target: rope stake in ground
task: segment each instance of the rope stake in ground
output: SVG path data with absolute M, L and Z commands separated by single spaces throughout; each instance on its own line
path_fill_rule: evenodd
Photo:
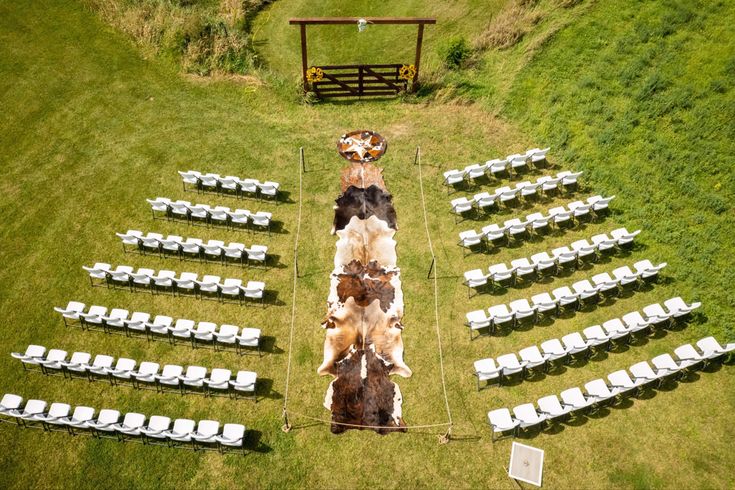
M 282 415 L 284 422 L 282 429 L 285 432 L 290 432 L 291 426 L 288 417 L 288 413 L 287 409 L 292 361 L 292 347 L 295 323 L 298 270 L 298 248 L 302 215 L 303 189 L 303 175 L 304 153 L 303 146 L 299 151 L 300 156 L 298 169 L 299 175 L 299 188 L 297 225 L 293 250 L 293 278 L 292 307 L 289 338 L 287 370 L 285 383 L 283 408 Z
M 447 395 L 443 357 L 443 350 L 439 325 L 438 302 L 438 267 L 429 230 L 428 219 L 424 189 L 420 147 L 417 147 L 415 160 L 418 164 L 419 170 L 419 179 L 423 214 L 426 234 L 430 252 L 432 257 L 432 263 L 436 269 L 433 278 L 435 326 L 438 344 L 438 348 L 440 364 L 440 370 L 444 400 L 448 419 L 449 420 L 447 432 L 440 439 L 440 443 L 444 444 L 450 441 L 453 423 Z

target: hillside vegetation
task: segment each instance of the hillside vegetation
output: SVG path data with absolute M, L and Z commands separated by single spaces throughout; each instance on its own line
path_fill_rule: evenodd
M 129 35 L 145 51 L 178 64 L 186 72 L 200 75 L 223 74 L 245 74 L 253 69 L 255 61 L 249 35 L 251 23 L 258 11 L 272 0 L 81 0 L 89 7 L 98 13 L 106 22 Z

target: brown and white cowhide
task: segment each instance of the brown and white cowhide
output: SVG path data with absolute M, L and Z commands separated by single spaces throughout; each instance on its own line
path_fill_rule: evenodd
M 371 216 L 375 216 L 379 219 L 386 222 L 389 228 L 397 230 L 397 222 L 396 213 L 392 203 L 392 196 L 377 186 L 373 185 L 366 188 L 360 188 L 355 186 L 351 186 L 335 201 L 336 205 L 334 206 L 335 214 L 332 233 L 345 228 L 350 221 L 352 217 L 356 216 L 362 220 L 366 219 Z
M 396 247 L 396 242 L 393 238 L 395 230 L 390 228 L 387 223 L 374 216 L 362 220 L 354 215 L 345 228 L 336 232 L 339 238 L 336 244 L 336 250 L 334 266 L 336 269 L 355 260 L 365 264 L 375 260 L 381 267 L 395 267 L 397 262 Z
M 359 306 L 367 306 L 375 300 L 379 300 L 381 309 L 392 316 L 403 317 L 403 297 L 400 276 L 400 268 L 382 268 L 374 261 L 369 262 L 367 266 L 363 266 L 359 261 L 354 260 L 348 264 L 334 271 L 331 276 L 332 280 L 328 300 L 328 306 L 330 310 L 344 303 L 351 296 Z
M 341 190 L 344 194 L 350 186 L 353 186 L 365 189 L 373 185 L 387 192 L 387 190 L 382 175 L 383 169 L 370 163 L 363 164 L 353 163 L 350 166 L 343 168 L 341 174 Z
M 331 432 L 337 435 L 351 428 L 364 429 L 352 426 L 365 426 L 380 427 L 375 431 L 381 434 L 406 431 L 406 425 L 402 417 L 402 396 L 398 385 L 389 379 L 388 366 L 371 346 L 366 349 L 353 347 L 336 365 L 336 378 L 330 383 L 323 406 L 332 412 Z
M 329 311 L 329 315 L 322 325 L 326 332 L 323 361 L 317 372 L 321 375 L 331 374 L 336 376 L 335 366 L 339 360 L 346 356 L 353 346 L 361 347 L 373 345 L 375 350 L 388 365 L 390 374 L 397 374 L 403 377 L 410 377 L 412 372 L 403 359 L 404 348 L 401 334 L 403 330 L 401 318 L 387 313 L 381 309 L 379 300 L 375 300 L 365 307 L 358 305 L 354 298 L 350 297 L 344 303 Z
M 332 433 L 340 433 L 354 426 L 373 427 L 380 434 L 407 430 L 402 415 L 402 397 L 399 387 L 389 379 L 392 374 L 410 378 L 412 372 L 403 359 L 402 320 L 404 308 L 400 270 L 397 266 L 396 242 L 393 238 L 397 228 L 396 214 L 382 178 L 382 169 L 371 165 L 353 164 L 342 171 L 342 194 L 336 201 L 332 233 L 338 235 L 328 303 L 327 317 L 322 326 L 325 330 L 325 337 L 323 361 L 316 372 L 321 375 L 330 375 L 334 377 L 328 389 L 324 404 L 332 413 Z

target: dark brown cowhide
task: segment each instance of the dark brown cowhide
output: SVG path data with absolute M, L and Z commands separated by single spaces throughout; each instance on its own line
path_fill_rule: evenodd
M 361 164 L 359 163 L 352 163 L 350 166 L 343 169 L 341 175 L 341 191 L 344 193 L 351 186 L 362 188 L 366 188 L 374 185 L 387 192 L 387 190 L 382 175 L 383 168 L 377 167 L 370 163 Z
M 359 187 L 351 186 L 338 198 L 336 199 L 335 214 L 333 225 L 333 231 L 341 230 L 345 228 L 353 216 L 357 216 L 361 220 L 374 216 L 383 221 L 392 229 L 397 230 L 397 222 L 396 213 L 392 203 L 392 196 L 374 184 L 364 189 Z
M 384 435 L 395 431 L 406 432 L 406 425 L 401 416 L 401 396 L 399 388 L 389 378 L 390 365 L 385 362 L 370 348 L 365 349 L 359 348 L 336 364 L 337 377 L 331 384 L 332 393 L 331 406 L 332 418 L 331 433 L 338 434 L 352 428 L 358 428 L 339 424 L 349 424 L 362 426 L 381 427 L 373 430 Z
M 390 282 L 396 272 L 387 272 L 378 265 L 376 261 L 371 261 L 367 266 L 363 266 L 359 261 L 354 260 L 343 268 L 343 273 L 338 274 L 339 280 L 337 287 L 337 292 L 340 302 L 344 303 L 351 296 L 359 306 L 366 307 L 375 300 L 379 300 L 381 309 L 385 312 L 389 309 L 395 298 L 395 289 Z

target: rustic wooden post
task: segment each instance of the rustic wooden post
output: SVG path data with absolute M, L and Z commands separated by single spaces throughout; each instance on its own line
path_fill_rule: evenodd
M 308 83 L 307 78 L 308 61 L 307 60 L 307 45 L 306 28 L 306 24 L 301 24 L 300 27 L 301 49 L 302 61 L 302 67 L 303 89 L 304 92 L 307 92 Z
M 418 84 L 421 57 L 422 41 L 423 41 L 424 23 L 418 24 L 418 29 L 416 49 L 415 61 L 414 65 L 416 70 L 414 79 L 413 81 L 412 90 L 416 88 Z
M 358 69 L 358 92 L 360 96 L 362 96 L 364 91 L 364 74 L 363 67 L 361 64 Z

